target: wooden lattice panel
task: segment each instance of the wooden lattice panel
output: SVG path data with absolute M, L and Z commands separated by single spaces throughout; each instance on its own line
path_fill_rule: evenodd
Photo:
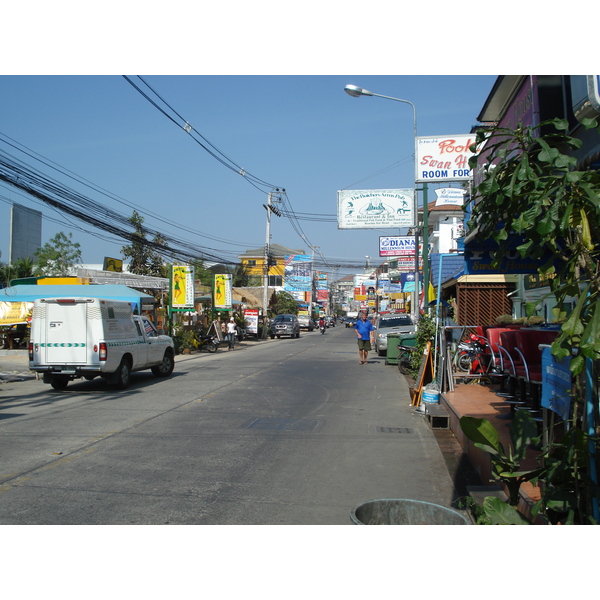
M 466 283 L 457 285 L 457 310 L 456 321 L 458 325 L 495 325 L 497 316 L 504 314 L 512 314 L 512 304 L 507 295 L 515 290 L 515 283 Z

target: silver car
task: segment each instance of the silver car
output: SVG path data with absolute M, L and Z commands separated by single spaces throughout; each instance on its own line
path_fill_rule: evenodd
M 274 339 L 275 336 L 279 339 L 282 335 L 289 336 L 292 338 L 300 338 L 300 327 L 297 316 L 292 314 L 280 314 L 275 317 L 270 326 L 270 338 Z
M 375 350 L 379 356 L 384 356 L 387 352 L 387 335 L 390 333 L 410 333 L 416 331 L 416 327 L 410 315 L 404 314 L 385 314 L 377 317 L 375 324 Z
M 310 332 L 314 330 L 315 326 L 315 324 L 313 320 L 307 315 L 298 315 L 298 319 L 300 327 L 300 329 L 305 329 L 309 331 Z

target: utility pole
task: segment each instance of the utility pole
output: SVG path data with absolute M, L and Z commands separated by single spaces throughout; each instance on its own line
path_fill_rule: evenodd
M 273 196 L 273 192 L 269 192 L 267 205 L 263 205 L 267 212 L 266 231 L 266 238 L 264 255 L 263 276 L 263 338 L 267 338 L 267 330 L 268 292 L 268 288 L 270 264 L 270 244 L 271 234 L 270 230 L 271 226 L 271 212 L 275 213 L 278 216 L 282 216 L 278 209 L 272 206 Z M 279 192 L 278 187 L 275 192 Z
M 310 285 L 309 314 L 311 319 L 313 315 L 313 306 L 314 284 L 314 261 L 315 249 L 319 249 L 319 246 L 310 246 L 311 250 L 311 266 Z

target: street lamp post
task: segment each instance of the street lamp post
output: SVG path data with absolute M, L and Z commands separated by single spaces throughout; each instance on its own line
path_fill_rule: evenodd
M 417 114 L 415 105 L 410 101 L 384 95 L 377 94 L 363 88 L 352 85 L 346 85 L 344 89 L 346 93 L 353 97 L 368 96 L 372 96 L 391 100 L 411 105 L 413 110 L 414 124 L 414 154 L 415 180 L 417 172 Z M 427 200 L 427 186 L 425 183 L 423 187 L 424 192 L 423 223 L 423 278 L 425 306 L 427 305 L 428 287 L 428 209 L 426 204 Z M 418 316 L 419 296 L 418 246 L 415 250 L 416 254 L 415 281 L 415 288 L 413 310 Z M 418 221 L 418 207 L 415 206 L 417 214 L 415 220 Z M 416 199 L 416 183 L 414 193 Z M 414 226 L 418 226 L 417 221 Z

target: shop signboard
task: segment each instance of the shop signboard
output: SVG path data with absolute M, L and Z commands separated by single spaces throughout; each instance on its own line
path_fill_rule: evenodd
M 415 193 L 413 189 L 386 189 L 382 190 L 338 190 L 338 229 L 402 228 L 415 226 Z
M 434 190 L 436 195 L 436 206 L 445 206 L 449 205 L 454 206 L 462 206 L 464 202 L 465 190 L 461 188 L 440 188 Z
M 415 236 L 379 236 L 379 257 L 406 257 L 415 256 Z
M 244 315 L 247 333 L 256 335 L 258 332 L 258 325 L 259 309 L 244 309 Z
M 468 162 L 473 153 L 469 147 L 476 141 L 474 134 L 460 134 L 455 135 L 418 137 L 416 149 L 417 154 L 415 182 L 424 182 L 464 181 L 472 179 L 472 172 L 469 166 Z

